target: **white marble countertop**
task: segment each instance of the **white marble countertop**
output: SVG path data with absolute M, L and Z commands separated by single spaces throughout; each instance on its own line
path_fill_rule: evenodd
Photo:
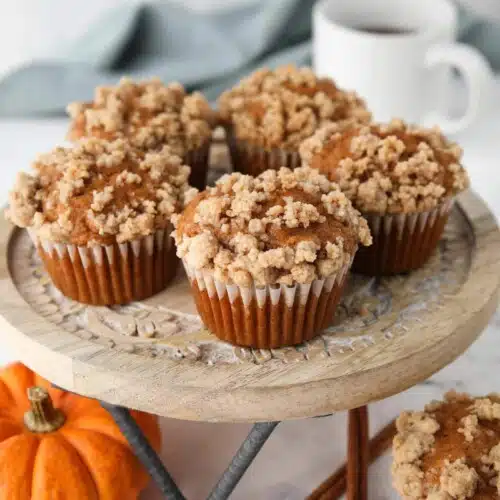
M 283 423 L 276 430 L 244 477 L 231 498 L 238 500 L 257 498 L 261 500 L 301 500 L 343 461 L 345 454 L 345 413 L 328 417 Z M 164 462 L 189 500 L 197 500 L 205 497 L 249 430 L 249 425 L 199 423 L 162 419 Z M 376 431 L 402 410 L 408 408 L 420 408 L 428 401 L 439 397 L 450 388 L 480 394 L 500 390 L 500 384 L 493 375 L 500 365 L 500 351 L 498 339 L 500 332 L 500 316 L 498 312 L 482 336 L 465 355 L 427 381 L 403 393 L 372 405 L 370 414 L 372 433 Z M 26 168 L 37 153 L 45 151 L 62 142 L 67 124 L 63 119 L 44 120 L 0 120 L 0 150 L 2 154 L 2 165 L 0 171 L 0 203 L 6 203 L 8 189 L 14 179 L 16 171 Z M 495 214 L 500 217 L 500 171 L 498 167 L 500 118 L 500 86 L 488 114 L 473 129 L 456 137 L 465 150 L 464 161 L 470 171 L 473 187 L 488 203 Z M 380 500 L 397 498 L 390 485 L 389 464 L 391 459 L 386 455 L 370 468 L 370 498 Z M 0 343 L 0 365 L 17 358 Z M 158 500 L 162 497 L 151 486 L 143 496 L 143 500 Z

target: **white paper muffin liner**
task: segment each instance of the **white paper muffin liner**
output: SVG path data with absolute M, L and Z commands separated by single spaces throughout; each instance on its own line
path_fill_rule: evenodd
M 206 327 L 219 338 L 232 344 L 257 348 L 274 348 L 298 344 L 310 339 L 320 332 L 330 324 L 344 286 L 350 265 L 346 265 L 334 275 L 325 279 L 318 279 L 309 284 L 297 284 L 293 286 L 275 285 L 243 287 L 233 284 L 224 283 L 214 278 L 212 271 L 201 271 L 193 269 L 183 262 L 192 287 L 198 311 Z
M 269 169 L 279 170 L 282 166 L 292 169 L 300 167 L 301 163 L 301 159 L 298 152 L 278 148 L 266 149 L 243 140 L 236 138 L 229 127 L 226 131 L 227 140 L 230 153 L 233 171 L 239 172 L 250 175 L 256 176 Z
M 162 290 L 174 276 L 177 263 L 174 243 L 171 237 L 172 225 L 164 229 L 157 230 L 154 234 L 127 242 L 104 245 L 81 246 L 53 242 L 37 237 L 33 231 L 28 231 L 44 263 L 46 269 L 56 287 L 66 296 L 83 303 L 98 305 L 107 305 L 127 303 L 131 301 L 144 299 Z
M 422 267 L 432 255 L 441 237 L 454 201 L 451 197 L 432 210 L 405 214 L 362 214 L 368 222 L 373 238 L 373 244 L 368 247 L 361 247 L 356 254 L 353 265 L 353 271 L 373 275 L 388 275 L 406 272 Z

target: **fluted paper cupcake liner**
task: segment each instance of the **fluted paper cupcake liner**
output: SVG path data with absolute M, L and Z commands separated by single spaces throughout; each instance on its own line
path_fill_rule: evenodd
M 235 345 L 266 349 L 299 344 L 312 338 L 330 325 L 344 286 L 350 265 L 346 265 L 330 278 L 314 280 L 311 284 L 297 284 L 293 286 L 282 285 L 259 287 L 243 287 L 233 284 L 223 283 L 215 279 L 211 271 L 203 272 L 192 269 L 184 261 L 184 267 L 189 278 L 198 311 L 206 327 L 220 339 Z
M 288 151 L 280 148 L 266 149 L 261 147 L 239 139 L 235 137 L 229 127 L 226 131 L 228 145 L 230 153 L 233 171 L 239 172 L 250 175 L 256 176 L 269 169 L 273 169 L 277 170 L 282 167 L 287 167 L 291 169 L 297 168 L 301 165 L 301 161 L 299 153 L 294 151 Z
M 191 172 L 188 181 L 190 185 L 199 189 L 200 190 L 204 190 L 206 186 L 207 176 L 209 165 L 209 159 L 211 142 L 209 139 L 200 147 L 187 152 L 184 156 L 183 160 L 185 164 L 191 167 Z
M 356 254 L 353 264 L 353 271 L 370 275 L 389 275 L 407 272 L 421 267 L 428 261 L 438 244 L 441 237 L 454 201 L 449 199 L 432 210 L 417 213 L 377 215 L 378 214 L 362 214 L 367 219 L 373 238 L 373 244 L 368 247 L 361 247 Z
M 151 235 L 124 243 L 116 243 L 108 245 L 79 246 L 70 244 L 56 243 L 37 238 L 30 232 L 32 239 L 55 286 L 66 296 L 83 303 L 95 305 L 107 305 L 120 304 L 147 298 L 162 290 L 174 276 L 177 264 L 174 243 L 170 236 L 171 227 L 157 231 Z

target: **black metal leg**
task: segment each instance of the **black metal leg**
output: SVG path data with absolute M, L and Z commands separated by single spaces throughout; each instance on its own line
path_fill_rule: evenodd
M 231 462 L 208 497 L 208 500 L 224 500 L 228 498 L 252 462 L 279 422 L 268 422 L 264 423 L 259 423 L 255 424 L 245 440 L 242 444 Z
M 167 500 L 185 500 L 185 498 L 164 466 L 140 428 L 130 414 L 129 409 L 101 402 L 101 404 L 110 414 L 129 443 L 134 453 L 144 466 Z M 226 500 L 232 492 L 248 468 L 279 422 L 256 423 L 210 494 L 207 500 Z
M 111 415 L 114 420 L 129 443 L 134 453 L 144 466 L 154 481 L 168 500 L 185 500 L 185 498 L 164 466 L 154 449 L 152 447 L 140 428 L 130 414 L 129 410 L 123 407 L 116 406 L 101 402 L 101 404 Z

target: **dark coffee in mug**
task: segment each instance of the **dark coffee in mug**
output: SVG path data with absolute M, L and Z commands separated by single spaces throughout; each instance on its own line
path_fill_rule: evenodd
M 447 133 L 454 133 L 465 128 L 474 121 L 479 112 L 491 106 L 491 92 L 492 72 L 483 56 L 470 46 L 455 43 L 455 38 L 458 31 L 458 10 L 453 0 L 318 0 L 313 10 L 313 68 L 319 76 L 332 78 L 340 88 L 355 90 L 365 100 L 376 121 L 389 121 L 394 117 L 399 117 L 410 123 L 437 124 Z M 467 82 L 469 100 L 465 113 L 459 117 L 450 117 L 447 108 L 451 85 L 451 68 L 456 68 Z
M 353 26 L 352 28 L 358 31 L 378 35 L 402 35 L 411 34 L 415 32 L 415 30 L 410 28 L 400 27 L 369 25 L 362 25 L 358 26 Z

